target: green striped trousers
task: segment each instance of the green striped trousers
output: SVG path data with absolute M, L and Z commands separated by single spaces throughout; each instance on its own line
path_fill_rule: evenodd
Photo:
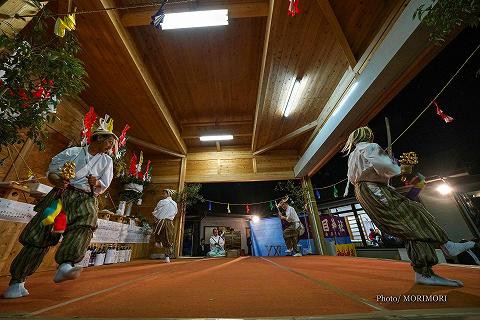
M 93 236 L 93 233 L 97 225 L 97 220 L 98 202 L 97 198 L 73 189 L 66 189 L 60 196 L 62 201 L 63 209 L 67 216 L 67 227 L 63 235 L 62 241 L 55 255 L 55 259 L 58 264 L 66 262 L 76 263 L 81 261 Z M 55 246 L 61 238 L 61 234 L 52 232 L 53 225 L 44 226 L 41 222 L 42 218 L 42 213 L 58 195 L 59 190 L 55 188 L 44 197 L 34 208 L 37 213 L 26 226 L 20 235 L 19 240 L 23 247 L 11 264 L 10 271 L 12 277 L 10 284 L 25 281 L 26 277 L 32 274 L 37 270 L 46 254 L 51 246 Z
M 412 262 L 413 269 L 420 274 L 427 276 L 433 275 L 432 266 L 438 263 L 438 259 L 435 250 L 435 246 L 444 243 L 448 241 L 448 237 L 445 232 L 436 222 L 434 218 L 421 203 L 413 201 L 403 196 L 388 186 L 377 183 L 367 182 L 359 182 L 355 187 L 355 194 L 358 201 L 369 216 L 381 231 L 399 238 L 405 241 L 408 256 Z

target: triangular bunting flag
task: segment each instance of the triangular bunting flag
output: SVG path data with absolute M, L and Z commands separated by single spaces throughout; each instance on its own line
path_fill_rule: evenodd
M 436 111 L 437 115 L 439 115 L 442 119 L 443 120 L 447 123 L 449 123 L 453 121 L 454 119 L 451 117 L 445 114 L 440 108 L 435 100 L 433 102 L 436 107 Z

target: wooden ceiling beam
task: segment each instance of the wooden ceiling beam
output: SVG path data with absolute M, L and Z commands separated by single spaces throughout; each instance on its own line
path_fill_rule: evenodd
M 128 136 L 128 138 L 127 142 L 130 143 L 134 144 L 138 146 L 144 147 L 153 151 L 155 151 L 173 156 L 180 158 L 184 158 L 186 156 L 178 153 L 165 148 L 149 142 L 130 136 Z
M 219 126 L 230 126 L 245 125 L 249 125 L 253 124 L 253 120 L 247 120 L 243 121 L 230 121 L 210 122 L 199 122 L 197 123 L 193 122 L 181 123 L 181 128 L 188 127 L 203 127 L 208 126 L 206 127 L 214 126 L 212 127 Z
M 255 156 L 259 155 L 280 145 L 300 135 L 313 129 L 317 126 L 317 121 L 314 121 L 302 127 L 297 129 L 278 139 L 266 146 L 259 150 L 255 152 L 253 152 L 254 157 Z
M 317 4 L 318 3 L 324 16 L 328 22 L 340 44 L 349 64 L 352 69 L 356 66 L 357 62 L 352 50 L 343 31 L 333 10 L 328 0 L 317 0 Z
M 275 0 L 270 0 L 269 3 L 268 14 L 263 50 L 260 75 L 259 82 L 259 86 L 257 95 L 256 108 L 255 112 L 253 132 L 252 137 L 252 145 L 251 149 L 253 153 L 256 149 L 258 129 L 258 124 L 259 118 L 263 111 L 268 79 L 268 75 L 270 71 L 270 67 L 267 63 L 267 57 L 271 26 L 272 22 L 274 5 Z
M 145 64 L 141 55 L 136 47 L 134 42 L 129 33 L 121 23 L 120 18 L 117 11 L 113 10 L 108 10 L 106 12 L 129 54 L 137 68 L 143 80 L 147 90 L 156 106 L 160 112 L 164 120 L 171 132 L 177 145 L 183 154 L 186 154 L 187 150 L 186 144 L 182 139 L 179 130 L 172 117 L 156 85 Z M 108 8 L 115 7 L 115 2 L 112 0 L 100 0 L 104 8 Z
M 170 13 L 203 10 L 209 10 L 228 9 L 229 13 L 229 19 L 256 17 L 268 16 L 268 2 L 264 0 L 258 0 L 256 1 L 248 1 L 250 2 L 232 4 L 227 1 L 219 2 L 211 2 L 203 1 L 199 3 L 181 3 L 177 4 L 168 2 L 165 8 L 166 13 Z M 149 25 L 151 21 L 151 16 L 155 13 L 158 8 L 147 7 L 143 8 L 137 9 L 124 13 L 120 19 L 124 27 L 131 27 Z

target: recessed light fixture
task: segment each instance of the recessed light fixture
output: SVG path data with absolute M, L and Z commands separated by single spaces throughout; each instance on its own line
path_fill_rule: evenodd
M 197 11 L 174 13 L 166 13 L 163 21 L 161 24 L 162 30 L 173 29 L 202 27 L 213 26 L 228 25 L 228 9 L 221 9 L 219 10 L 211 10 Z
M 202 141 L 216 141 L 231 140 L 233 139 L 233 135 L 213 135 L 209 136 L 201 136 L 200 139 Z
M 294 107 L 297 103 L 298 102 L 299 94 L 298 95 L 301 85 L 301 81 L 300 79 L 296 79 L 293 85 L 288 98 L 285 105 L 283 113 L 283 116 L 286 117 L 291 113 Z

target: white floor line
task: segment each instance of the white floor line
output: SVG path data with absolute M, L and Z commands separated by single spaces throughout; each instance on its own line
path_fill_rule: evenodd
M 87 299 L 91 297 L 111 291 L 118 288 L 126 286 L 131 284 L 162 273 L 164 271 L 158 271 L 153 273 L 152 273 L 138 277 L 134 279 L 124 282 L 108 288 L 75 298 L 70 300 L 35 311 L 25 314 L 25 316 L 35 316 L 46 312 L 55 309 L 83 300 Z M 191 260 L 183 262 L 184 261 L 170 264 L 160 264 L 163 266 L 170 266 L 182 264 L 192 263 L 200 261 L 206 261 L 209 259 L 200 259 L 198 260 Z
M 267 261 L 280 268 L 300 276 L 304 278 L 321 286 L 326 289 L 334 292 L 338 294 L 346 297 L 360 304 L 368 306 L 378 311 L 386 311 L 388 310 L 375 303 L 361 297 L 357 295 L 341 289 L 327 282 L 317 279 L 311 277 L 300 272 L 279 264 L 268 259 L 262 257 L 262 259 Z

